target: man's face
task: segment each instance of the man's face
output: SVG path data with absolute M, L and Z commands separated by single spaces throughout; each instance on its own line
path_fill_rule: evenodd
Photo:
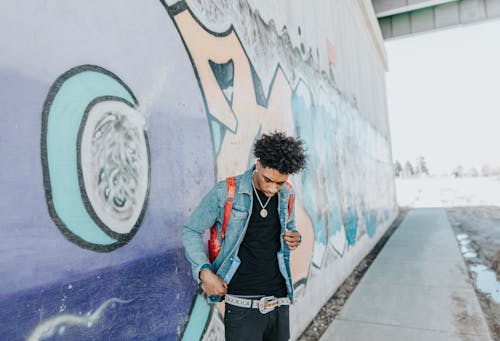
M 283 174 L 272 168 L 264 167 L 257 159 L 256 166 L 256 171 L 253 176 L 254 184 L 256 188 L 264 193 L 267 197 L 271 197 L 277 193 L 286 182 L 288 180 L 289 174 Z

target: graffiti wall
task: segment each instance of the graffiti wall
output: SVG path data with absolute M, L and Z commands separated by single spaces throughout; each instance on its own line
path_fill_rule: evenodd
M 223 304 L 209 305 L 195 286 L 181 243 L 181 227 L 202 196 L 220 179 L 242 172 L 252 165 L 251 146 L 260 133 L 278 129 L 302 137 L 307 146 L 308 168 L 291 179 L 296 192 L 297 226 L 303 237 L 302 245 L 292 254 L 292 275 L 298 298 L 291 310 L 292 337 L 297 337 L 364 255 L 368 252 L 395 217 L 396 210 L 385 97 L 383 50 L 368 1 L 326 2 L 297 6 L 285 1 L 230 0 L 146 1 L 119 0 L 75 2 L 34 0 L 29 2 L 2 1 L 0 28 L 0 154 L 1 158 L 0 245 L 0 338 L 5 340 L 132 339 L 223 340 Z

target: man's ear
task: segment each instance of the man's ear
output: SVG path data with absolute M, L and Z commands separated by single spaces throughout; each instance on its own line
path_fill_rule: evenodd
M 256 169 L 259 170 L 262 168 L 262 164 L 261 164 L 259 159 L 256 159 Z

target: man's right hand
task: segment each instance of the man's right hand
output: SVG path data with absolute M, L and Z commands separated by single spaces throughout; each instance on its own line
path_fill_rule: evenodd
M 227 294 L 227 283 L 209 269 L 205 269 L 200 272 L 199 277 L 201 281 L 201 287 L 206 294 L 208 295 L 223 296 Z

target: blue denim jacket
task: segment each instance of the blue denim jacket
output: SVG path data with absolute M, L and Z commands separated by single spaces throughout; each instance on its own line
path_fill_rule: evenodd
M 236 189 L 232 211 L 226 231 L 226 235 L 219 254 L 211 266 L 212 270 L 227 283 L 230 282 L 240 264 L 238 253 L 240 245 L 244 237 L 252 211 L 253 203 L 252 173 L 254 166 L 243 174 L 236 176 Z M 224 208 L 227 196 L 226 180 L 217 183 L 202 200 L 183 227 L 182 238 L 187 258 L 191 264 L 194 278 L 199 283 L 199 272 L 202 266 L 209 263 L 203 234 L 204 230 L 209 229 L 216 221 L 217 231 L 220 236 Z M 283 186 L 278 193 L 278 210 L 282 234 L 286 230 L 295 230 L 295 214 L 293 208 L 287 223 L 288 213 L 288 199 L 293 193 L 287 186 Z M 281 250 L 277 253 L 279 269 L 285 279 L 289 299 L 293 301 L 293 286 L 290 267 L 290 251 L 281 235 Z

